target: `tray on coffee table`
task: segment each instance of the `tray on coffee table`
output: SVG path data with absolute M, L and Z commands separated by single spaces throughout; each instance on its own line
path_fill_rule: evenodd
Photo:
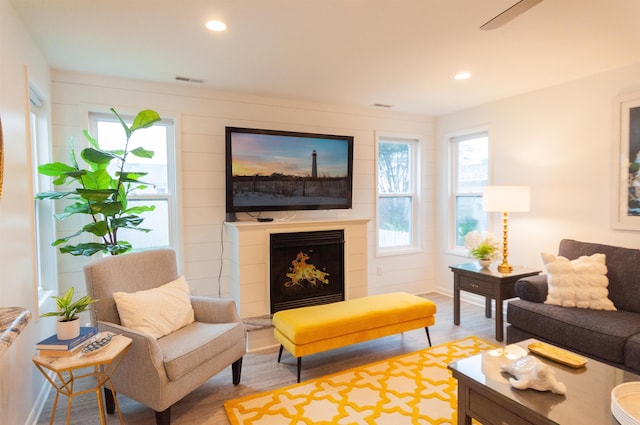
M 569 351 L 541 342 L 535 342 L 526 345 L 530 352 L 573 368 L 580 368 L 585 366 L 587 361 L 583 357 Z

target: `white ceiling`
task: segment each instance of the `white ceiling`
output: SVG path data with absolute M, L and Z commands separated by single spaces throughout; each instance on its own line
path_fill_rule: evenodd
M 423 114 L 439 115 L 631 64 L 640 61 L 640 0 L 545 0 L 497 30 L 483 31 L 478 28 L 517 0 L 33 0 L 10 0 L 53 68 L 179 84 L 197 84 L 174 81 L 176 76 L 205 80 L 203 85 L 217 89 L 297 99 L 372 107 L 373 103 L 393 105 L 393 110 Z M 203 26 L 211 18 L 223 19 L 228 25 L 226 33 L 212 33 Z M 453 75 L 464 69 L 474 74 L 471 80 L 455 81 Z

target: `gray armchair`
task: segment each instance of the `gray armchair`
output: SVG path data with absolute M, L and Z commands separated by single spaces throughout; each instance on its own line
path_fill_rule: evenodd
M 112 293 L 117 291 L 131 293 L 160 286 L 178 278 L 175 251 L 168 249 L 159 249 L 106 257 L 91 261 L 84 268 L 88 294 L 99 301 L 92 310 L 92 318 L 101 331 L 108 331 L 125 335 L 133 339 L 133 345 L 112 377 L 115 391 L 155 410 L 157 425 L 169 424 L 171 406 L 222 370 L 232 364 L 233 384 L 238 384 L 241 376 L 242 357 L 246 351 L 246 332 L 237 312 L 234 301 L 192 296 L 191 301 L 195 317 L 195 322 L 157 340 L 150 336 L 125 327 L 121 323 Z M 105 388 L 107 411 L 113 413 L 115 409 L 111 392 Z

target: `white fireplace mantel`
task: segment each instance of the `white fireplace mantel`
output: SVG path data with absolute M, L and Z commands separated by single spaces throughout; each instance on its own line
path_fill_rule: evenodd
M 340 219 L 336 220 L 283 221 L 263 222 L 246 221 L 236 222 L 225 222 L 228 246 L 230 290 L 242 318 L 270 315 L 269 284 L 269 248 L 270 234 L 330 230 L 343 230 L 345 237 L 345 299 L 351 299 L 366 296 L 368 292 L 367 271 L 367 226 L 370 219 Z

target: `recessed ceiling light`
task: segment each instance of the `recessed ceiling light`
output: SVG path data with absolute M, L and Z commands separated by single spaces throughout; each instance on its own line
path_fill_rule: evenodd
M 457 74 L 456 74 L 454 78 L 457 80 L 464 80 L 469 78 L 473 75 L 471 73 L 467 72 L 461 72 Z
M 207 22 L 206 23 L 206 27 L 210 30 L 215 32 L 219 32 L 224 31 L 227 29 L 227 25 L 223 22 L 219 20 L 211 20 Z

